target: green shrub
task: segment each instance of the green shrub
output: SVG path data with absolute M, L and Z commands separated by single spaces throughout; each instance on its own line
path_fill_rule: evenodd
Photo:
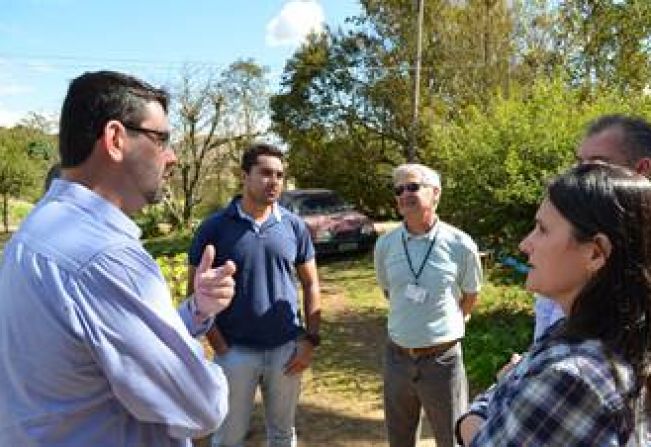
M 169 256 L 183 253 L 187 253 L 192 238 L 192 234 L 188 232 L 176 232 L 165 236 L 155 237 L 145 240 L 143 244 L 146 250 L 155 258 L 162 256 Z
M 33 204 L 28 202 L 17 200 L 10 200 L 9 205 L 9 221 L 10 225 L 14 226 L 18 226 L 27 215 L 33 208 Z
M 178 307 L 187 296 L 187 254 L 182 253 L 171 255 L 165 255 L 157 257 L 156 260 L 170 289 L 171 296 L 175 307 Z
M 145 238 L 152 238 L 168 234 L 173 228 L 173 220 L 168 211 L 163 204 L 157 204 L 152 206 L 148 206 L 134 216 L 134 219 L 142 231 L 142 236 Z
M 480 301 L 466 329 L 466 335 L 464 339 L 464 358 L 472 394 L 489 386 L 494 380 L 495 374 L 510 358 L 512 353 L 526 351 L 533 339 L 533 303 L 531 295 L 517 285 L 498 285 L 503 281 L 498 279 L 484 284 L 480 296 Z
M 575 151 L 583 135 L 587 123 L 604 113 L 627 113 L 651 117 L 651 98 L 647 96 L 623 95 L 618 92 L 602 92 L 587 98 L 558 80 L 540 80 L 531 89 L 513 90 L 508 97 L 496 96 L 484 110 L 473 106 L 461 112 L 459 120 L 430 123 L 428 139 L 431 143 L 423 150 L 423 162 L 442 172 L 443 188 L 439 212 L 443 218 L 458 226 L 478 240 L 482 246 L 517 254 L 517 243 L 533 224 L 534 215 L 543 194 L 546 180 L 569 167 L 575 161 Z

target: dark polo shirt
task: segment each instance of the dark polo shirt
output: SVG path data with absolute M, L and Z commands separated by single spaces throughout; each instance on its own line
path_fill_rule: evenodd
M 233 301 L 229 307 L 217 316 L 215 322 L 229 344 L 242 345 L 257 349 L 270 349 L 281 345 L 297 337 L 302 330 L 299 317 L 297 283 L 294 267 L 314 258 L 314 249 L 309 231 L 301 218 L 280 206 L 261 225 L 256 223 L 238 207 L 241 197 L 235 197 L 227 207 L 204 220 L 195 234 L 189 252 L 189 263 L 198 267 L 205 245 L 214 244 L 217 253 L 214 266 L 222 265 L 228 258 L 238 266 L 235 276 L 236 289 Z

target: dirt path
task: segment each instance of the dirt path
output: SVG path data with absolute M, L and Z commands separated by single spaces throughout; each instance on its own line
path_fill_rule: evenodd
M 317 357 L 311 369 L 304 374 L 303 387 L 297 417 L 298 447 L 328 446 L 333 447 L 387 447 L 381 395 L 381 362 L 385 338 L 385 322 L 382 316 L 352 312 L 350 304 L 336 286 L 325 283 L 322 288 L 322 298 L 324 305 L 324 329 L 336 346 L 323 346 L 322 349 L 330 349 L 327 359 Z M 259 397 L 246 447 L 265 447 L 264 425 Z M 426 436 L 418 447 L 434 447 L 434 441 Z

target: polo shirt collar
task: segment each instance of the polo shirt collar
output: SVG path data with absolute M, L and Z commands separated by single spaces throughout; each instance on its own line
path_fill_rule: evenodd
M 274 202 L 272 206 L 272 213 L 278 222 L 282 221 L 281 220 L 282 214 L 281 216 L 280 208 L 277 202 Z
M 257 223 L 254 219 L 243 210 L 241 206 L 242 196 L 238 194 L 232 201 L 230 207 L 229 205 L 231 215 L 238 215 L 240 218 L 248 220 L 252 222 L 256 225 L 260 226 L 261 224 Z M 271 216 L 273 216 L 276 222 L 274 223 L 281 223 L 282 214 L 279 206 L 277 202 L 272 203 L 272 209 Z M 262 224 L 266 223 L 268 219 L 262 223 Z
M 406 226 L 405 222 L 403 220 L 402 226 L 402 230 L 403 234 L 406 238 L 406 240 L 417 240 L 421 239 L 431 241 L 435 238 L 439 228 L 440 228 L 440 224 L 441 220 L 437 215 L 437 220 L 430 230 L 426 233 L 420 234 L 414 234 L 410 233 Z

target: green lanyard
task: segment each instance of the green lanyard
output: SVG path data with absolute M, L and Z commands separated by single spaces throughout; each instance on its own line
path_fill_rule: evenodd
M 402 233 L 402 242 L 405 254 L 407 258 L 408 263 L 410 270 L 414 276 L 416 285 L 419 285 L 418 282 L 421 275 L 427 262 L 429 256 L 432 250 L 436 240 L 436 237 L 433 237 L 431 242 L 426 253 L 417 273 L 414 269 L 411 257 L 407 248 L 407 243 L 404 233 Z

